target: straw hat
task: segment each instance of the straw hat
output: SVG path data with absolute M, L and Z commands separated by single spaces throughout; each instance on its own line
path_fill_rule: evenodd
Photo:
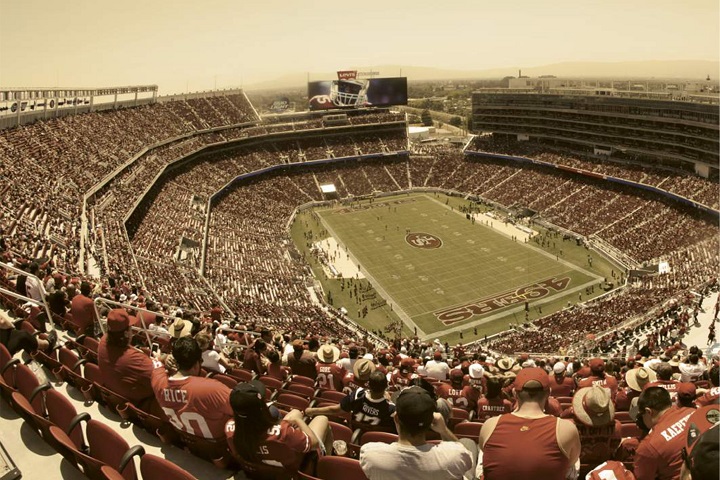
M 338 348 L 332 345 L 327 344 L 320 347 L 317 353 L 317 356 L 320 361 L 327 364 L 334 363 L 338 360 L 340 356 L 340 352 Z
M 625 375 L 625 379 L 629 387 L 634 390 L 641 392 L 648 383 L 654 382 L 657 378 L 656 372 L 649 368 L 642 367 L 629 370 Z
M 594 386 L 580 389 L 574 395 L 572 404 L 575 417 L 584 424 L 590 426 L 604 426 L 610 424 L 614 418 L 615 409 L 611 397 L 610 390 L 595 384 Z
M 174 338 L 179 338 L 187 336 L 191 334 L 192 326 L 190 322 L 183 321 L 182 319 L 177 319 L 171 327 L 170 332 Z

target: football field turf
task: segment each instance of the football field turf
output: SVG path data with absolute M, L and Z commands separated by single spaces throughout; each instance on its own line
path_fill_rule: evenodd
M 523 322 L 526 300 L 531 308 L 562 295 L 577 300 L 578 292 L 584 293 L 584 287 L 598 282 L 599 276 L 520 240 L 514 241 L 507 235 L 478 222 L 474 223 L 442 202 L 443 197 L 416 194 L 376 200 L 372 203 L 363 203 L 352 208 L 344 206 L 316 211 L 326 228 L 348 252 L 363 273 L 410 329 L 417 327 L 419 336 L 424 336 L 466 328 L 512 314 Z

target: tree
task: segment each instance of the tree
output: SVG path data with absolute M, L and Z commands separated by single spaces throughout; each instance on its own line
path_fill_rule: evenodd
M 462 118 L 458 116 L 452 116 L 448 123 L 453 126 L 459 128 L 461 128 L 463 123 Z
M 421 119 L 424 126 L 432 126 L 433 122 L 432 117 L 430 111 L 426 109 L 422 111 L 421 115 Z

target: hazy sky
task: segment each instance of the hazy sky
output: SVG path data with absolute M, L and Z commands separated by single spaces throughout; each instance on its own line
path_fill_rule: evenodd
M 293 72 L 331 72 L 339 69 L 393 64 L 462 69 L 507 68 L 512 75 L 516 69 L 565 61 L 719 60 L 720 14 L 718 0 L 432 0 L 367 0 L 363 1 L 285 0 L 0 0 L 0 87 L 47 86 L 115 86 L 131 84 L 159 84 L 162 94 L 201 89 L 247 85 Z

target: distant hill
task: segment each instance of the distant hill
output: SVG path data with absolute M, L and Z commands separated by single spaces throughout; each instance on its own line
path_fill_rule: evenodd
M 542 75 L 554 75 L 558 77 L 569 77 L 580 78 L 584 77 L 621 79 L 626 78 L 648 78 L 689 79 L 704 80 L 708 74 L 716 81 L 720 73 L 720 61 L 691 60 L 655 61 L 650 60 L 633 62 L 564 62 L 541 66 L 517 66 L 479 70 L 457 70 L 415 66 L 388 65 L 368 67 L 352 67 L 360 71 L 371 71 L 378 72 L 380 76 L 406 76 L 411 81 L 443 80 L 450 79 L 477 79 L 500 78 L 507 76 L 517 76 L 520 68 L 523 75 L 534 77 Z M 308 79 L 308 72 L 288 74 L 265 82 L 246 85 L 247 90 L 299 87 L 305 85 Z M 336 77 L 336 72 L 311 72 L 309 76 L 310 80 L 332 79 Z

